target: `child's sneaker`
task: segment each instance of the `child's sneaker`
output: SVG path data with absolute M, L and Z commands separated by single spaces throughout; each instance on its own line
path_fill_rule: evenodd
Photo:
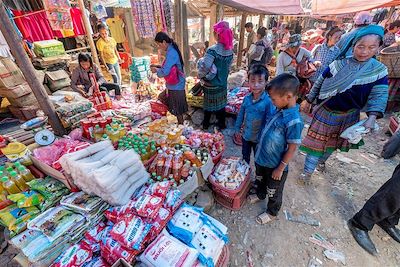
M 305 185 L 306 186 L 311 184 L 311 174 L 303 173 L 302 173 L 298 179 L 298 184 L 303 185 Z

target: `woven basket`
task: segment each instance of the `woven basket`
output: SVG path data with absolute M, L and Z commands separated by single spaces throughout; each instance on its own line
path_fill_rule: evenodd
M 379 58 L 380 62 L 381 62 L 387 66 L 388 70 L 388 77 L 391 78 L 400 78 L 400 47 L 387 47 L 382 50 L 379 56 Z

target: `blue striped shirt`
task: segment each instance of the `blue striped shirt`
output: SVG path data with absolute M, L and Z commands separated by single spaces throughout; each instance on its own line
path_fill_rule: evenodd
M 340 49 L 336 46 L 329 47 L 327 46 L 326 42 L 318 46 L 316 46 L 312 52 L 313 60 L 315 61 L 319 61 L 321 62 L 321 66 L 317 68 L 317 70 L 315 74 L 311 77 L 310 76 L 310 80 L 314 83 L 327 67 L 337 58 L 340 53 Z
M 274 116 L 267 118 L 266 125 L 262 132 L 255 157 L 255 162 L 259 165 L 269 168 L 276 168 L 282 160 L 284 155 L 286 152 L 289 144 L 301 144 L 301 134 L 304 125 L 299 110 L 299 105 L 294 106 L 294 107 L 277 111 Z

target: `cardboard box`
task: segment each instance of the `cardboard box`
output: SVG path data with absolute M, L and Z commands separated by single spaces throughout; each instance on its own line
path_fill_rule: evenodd
M 111 267 L 132 267 L 132 265 L 128 263 L 125 259 L 121 258 L 119 260 L 114 263 Z
M 56 71 L 50 71 L 46 72 L 45 81 L 45 82 L 51 91 L 54 92 L 65 87 L 70 86 L 71 82 L 71 81 L 68 74 L 65 70 L 58 70 Z
M 186 198 L 189 195 L 196 190 L 199 186 L 199 177 L 198 179 L 197 171 L 194 171 L 191 177 L 188 178 L 186 182 L 178 186 L 177 189 L 182 192 L 181 197 L 182 199 Z M 200 179 L 202 179 L 201 177 Z
M 10 105 L 9 107 L 8 107 L 10 111 L 16 118 L 20 120 L 25 121 L 32 119 L 36 117 L 36 113 L 39 109 L 39 108 L 34 106 L 22 107 L 15 107 Z
M 208 181 L 208 177 L 210 176 L 212 172 L 214 167 L 214 163 L 213 163 L 211 155 L 209 154 L 207 162 L 201 167 L 199 169 L 202 176 L 203 180 Z
M 29 93 L 25 95 L 17 98 L 7 97 L 8 101 L 9 99 L 10 104 L 16 107 L 36 106 L 39 106 L 36 98 L 34 94 L 33 93 Z
M 10 97 L 11 98 L 18 98 L 26 95 L 32 92 L 32 91 L 29 85 L 25 82 L 24 82 L 21 84 L 16 86 L 10 87 L 0 87 L 0 96 L 6 97 L 6 98 Z
M 14 87 L 21 84 L 25 82 L 25 79 L 22 73 L 16 64 L 12 60 L 8 58 L 4 58 L 0 57 L 0 87 L 5 87 L 7 88 Z
M 46 41 L 42 41 L 34 42 L 34 51 L 38 56 L 47 57 L 51 57 L 65 54 L 65 50 L 62 42 L 55 40 L 44 40 Z

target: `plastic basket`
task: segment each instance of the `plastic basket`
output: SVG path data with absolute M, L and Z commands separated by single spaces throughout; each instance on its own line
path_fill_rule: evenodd
M 150 104 L 152 113 L 155 113 L 161 116 L 166 116 L 168 111 L 168 107 L 166 105 L 159 101 L 151 101 Z
M 243 191 L 243 189 L 248 185 L 246 184 L 250 184 L 250 175 L 251 173 L 250 170 L 248 174 L 247 174 L 245 179 L 237 189 L 231 190 L 224 187 L 220 185 L 212 179 L 208 179 L 212 186 L 212 190 L 216 193 L 223 196 L 230 198 L 233 198 Z
M 396 117 L 392 116 L 391 116 L 389 120 L 389 132 L 390 130 L 391 134 L 394 134 L 399 127 L 399 121 Z
M 203 96 L 194 96 L 190 94 L 187 94 L 187 102 L 189 106 L 200 108 L 203 108 L 204 98 Z
M 227 267 L 229 263 L 229 261 L 230 253 L 229 248 L 226 244 L 223 248 L 221 253 L 218 259 L 218 260 L 215 265 L 217 267 Z
M 251 186 L 250 180 L 249 178 L 246 182 L 242 183 L 243 186 L 241 191 L 236 195 L 232 197 L 226 195 L 225 192 L 219 191 L 214 191 L 214 197 L 217 202 L 221 205 L 228 209 L 236 211 L 240 209 L 246 201 L 247 195 L 249 191 Z
M 216 165 L 221 159 L 224 153 L 225 149 L 225 147 L 217 156 L 213 157 L 212 158 L 214 165 Z

